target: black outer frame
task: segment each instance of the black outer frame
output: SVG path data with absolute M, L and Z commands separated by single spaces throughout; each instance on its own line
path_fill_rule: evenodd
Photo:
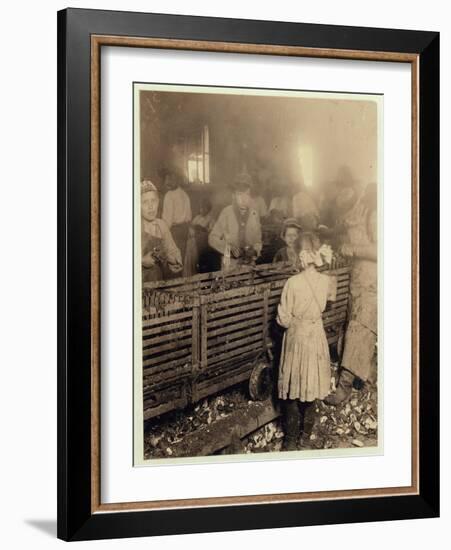
M 296 526 L 436 517 L 439 511 L 439 33 L 429 32 L 232 19 L 76 9 L 58 11 L 58 537 L 65 540 L 80 540 Z M 427 376 L 420 376 L 419 445 L 420 495 L 318 501 L 103 513 L 91 514 L 91 332 L 90 123 L 90 34 L 264 44 L 419 54 L 420 58 L 419 105 L 419 194 L 420 240 L 419 309 L 420 375 L 427 372 Z

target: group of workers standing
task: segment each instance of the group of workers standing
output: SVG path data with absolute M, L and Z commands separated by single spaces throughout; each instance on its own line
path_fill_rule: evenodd
M 320 221 L 319 211 L 309 193 L 303 188 L 290 197 L 288 187 L 271 198 L 269 209 L 265 200 L 257 191 L 248 173 L 239 174 L 232 185 L 232 201 L 214 218 L 209 199 L 203 198 L 200 202 L 200 213 L 193 218 L 190 197 L 182 187 L 176 172 L 167 172 L 165 179 L 165 189 L 160 218 L 159 214 L 160 192 L 150 180 L 143 180 L 141 188 L 142 236 L 143 268 L 143 283 L 180 276 L 190 276 L 206 270 L 214 270 L 206 257 L 208 251 L 219 254 L 222 258 L 217 268 L 231 268 L 254 261 L 262 254 L 262 222 L 266 221 L 283 225 L 282 241 L 290 240 L 290 234 L 295 231 L 315 229 Z M 284 251 L 280 261 L 285 260 Z
M 221 269 L 230 269 L 257 261 L 262 252 L 262 220 L 281 223 L 281 237 L 285 245 L 273 256 L 273 261 L 290 262 L 300 271 L 286 282 L 278 309 L 277 323 L 285 329 L 279 368 L 278 396 L 285 404 L 285 434 L 284 449 L 297 449 L 306 407 L 316 399 L 324 399 L 327 404 L 336 405 L 348 398 L 353 387 L 360 388 L 374 373 L 374 357 L 377 340 L 377 199 L 376 186 L 371 183 L 363 191 L 346 182 L 338 184 L 321 211 L 304 185 L 293 194 L 286 188 L 271 198 L 270 207 L 252 184 L 252 178 L 246 173 L 236 176 L 232 190 L 232 201 L 214 218 L 209 200 L 201 200 L 200 213 L 193 219 L 189 195 L 182 189 L 176 173 L 167 173 L 165 180 L 166 190 L 159 219 L 159 193 L 152 181 L 144 180 L 141 187 L 142 230 L 141 234 L 143 282 L 192 275 L 209 267 L 203 252 L 214 249 L 221 257 Z M 336 392 L 330 395 L 330 356 L 321 316 L 329 299 L 333 299 L 334 291 L 331 278 L 315 269 L 330 260 L 332 248 L 352 260 L 350 291 L 350 308 L 339 377 Z

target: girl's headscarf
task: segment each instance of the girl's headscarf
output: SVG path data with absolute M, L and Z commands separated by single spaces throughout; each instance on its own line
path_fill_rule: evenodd
M 321 267 L 325 263 L 330 264 L 332 259 L 333 252 L 331 246 L 326 244 L 320 245 L 318 237 L 314 234 L 306 233 L 301 238 L 301 242 L 305 239 L 309 240 L 311 245 L 310 249 L 302 248 L 299 256 L 302 268 L 305 269 L 308 265 L 313 264 L 317 267 Z

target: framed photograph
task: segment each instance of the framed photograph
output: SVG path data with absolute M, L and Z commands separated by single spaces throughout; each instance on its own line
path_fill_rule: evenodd
M 64 541 L 432 517 L 439 515 L 438 207 L 439 195 L 439 34 L 431 32 L 91 10 L 68 9 L 58 13 L 58 199 L 59 203 L 58 534 Z

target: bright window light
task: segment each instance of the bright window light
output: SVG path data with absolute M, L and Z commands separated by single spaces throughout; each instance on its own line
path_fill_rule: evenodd
M 304 183 L 306 187 L 311 188 L 313 185 L 313 160 L 312 147 L 308 145 L 302 145 L 299 150 L 299 159 L 301 167 L 303 178 Z

